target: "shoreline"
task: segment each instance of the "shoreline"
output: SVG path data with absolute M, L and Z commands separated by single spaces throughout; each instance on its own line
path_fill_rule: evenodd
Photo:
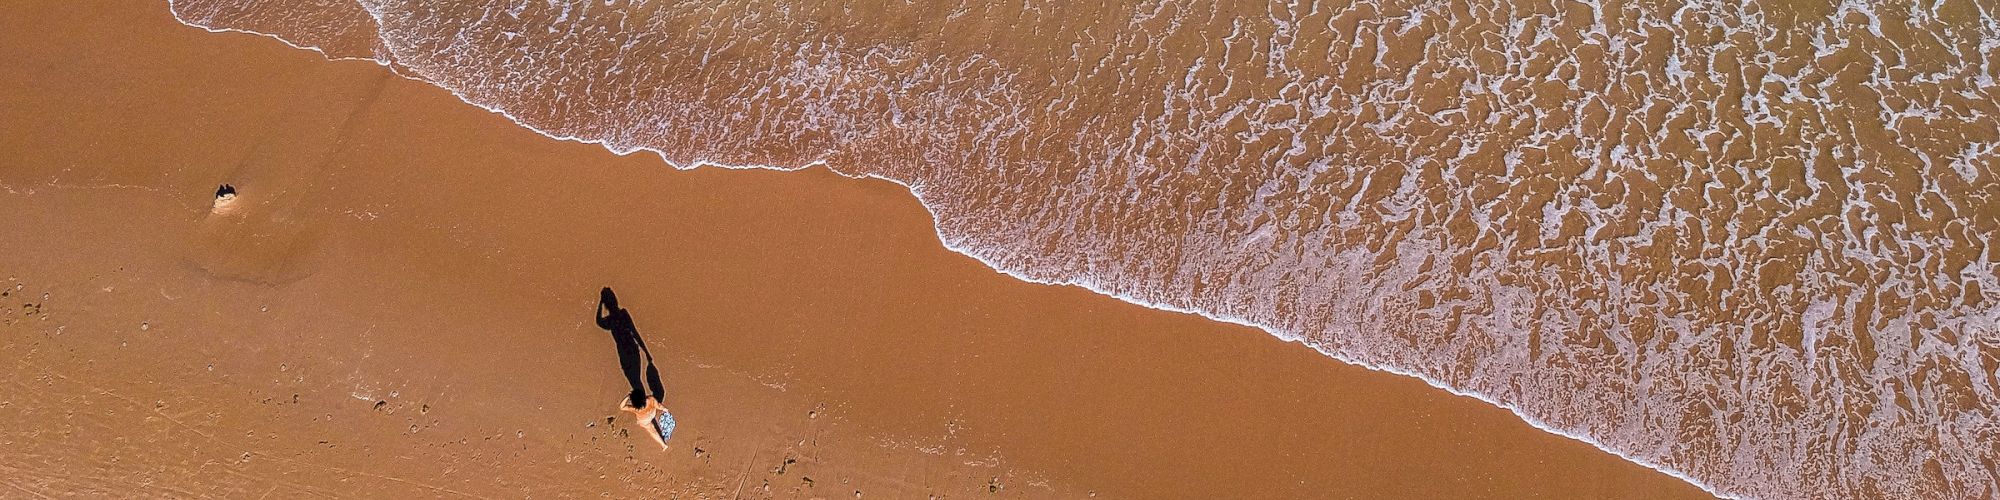
M 666 157 L 663 152 L 644 146 L 621 148 L 603 140 L 555 134 L 526 123 L 507 111 L 474 102 L 458 91 L 397 70 L 385 60 L 332 56 L 315 47 L 297 45 L 278 35 L 234 28 L 216 29 L 187 22 L 175 15 L 175 20 L 188 27 L 218 34 L 234 33 L 252 35 L 274 40 L 294 49 L 314 52 L 328 61 L 365 61 L 379 65 L 397 77 L 444 91 L 462 103 L 501 117 L 525 130 L 552 140 L 595 146 L 620 157 L 648 152 L 666 167 L 684 171 L 705 168 L 791 172 L 820 168 L 848 178 L 879 180 L 899 186 L 924 209 L 943 249 L 972 259 L 996 273 L 1025 282 L 1039 285 L 1077 288 L 1134 305 L 1160 311 L 1194 316 L 1216 322 L 1254 328 L 1277 340 L 1313 351 L 1333 361 L 1374 371 L 1418 379 L 1433 388 L 1508 411 L 1525 423 L 1542 431 L 1580 442 L 1634 464 L 1671 476 L 1718 498 L 1739 498 L 1688 476 L 1684 472 L 1631 456 L 1582 434 L 1553 427 L 1523 412 L 1516 406 L 1499 402 L 1483 394 L 1449 386 L 1417 372 L 1360 361 L 1311 346 L 1272 327 L 1248 320 L 1136 298 L 1108 291 L 1093 283 L 1077 280 L 1046 280 L 1024 275 L 1014 270 L 1003 268 L 970 249 L 954 245 L 936 224 L 937 215 L 923 200 L 920 190 L 902 181 L 873 174 L 853 174 L 826 166 L 824 158 L 795 167 L 768 165 L 732 165 L 701 160 L 689 165 L 682 165 Z
M 1010 286 L 1000 286 L 1000 284 L 980 284 L 984 289 L 984 286 L 996 286 L 996 291 L 999 288 L 1006 288 L 1006 290 L 1015 290 L 1021 282 L 1028 282 L 1028 284 L 1041 284 L 1047 288 L 1054 288 L 1054 290 L 1040 290 L 1040 292 L 1032 292 L 1032 294 L 1038 294 L 1038 296 L 1076 296 L 1076 294 L 1086 294 L 1086 296 L 1098 296 L 1098 298 L 1107 298 L 1119 304 L 1128 304 L 1128 306 L 1135 304 L 1146 310 L 1150 310 L 1150 312 L 1131 312 L 1137 316 L 1160 316 L 1160 312 L 1174 312 L 1174 310 L 1168 310 L 1168 308 L 1160 308 L 1160 306 L 1150 306 L 1150 304 L 1137 304 L 1126 298 L 1120 298 L 1120 296 L 1110 296 L 1110 294 L 1103 294 L 1091 286 L 1086 286 L 1086 284 L 1076 284 L 1076 286 L 1051 286 L 1046 282 L 1036 282 L 1036 280 L 1029 280 L 1002 270 L 997 270 L 985 261 L 972 255 L 972 260 L 978 263 L 979 266 L 991 274 L 1008 274 L 1004 280 L 1010 280 Z M 726 368 L 726 370 L 738 370 L 738 372 L 746 372 L 746 374 L 752 374 L 751 378 L 763 386 L 778 386 L 778 392 L 786 392 L 783 387 L 789 384 L 797 384 L 802 380 L 815 380 L 809 376 L 790 376 L 790 372 L 786 372 L 786 370 L 772 370 L 772 366 L 782 366 L 782 364 L 764 364 L 764 368 L 755 368 L 760 364 L 758 356 L 766 356 L 766 354 L 750 354 L 750 358 L 743 358 L 737 362 L 724 362 L 723 366 L 729 366 L 734 363 L 734 368 Z M 961 252 L 957 248 L 953 248 L 942 238 L 942 234 L 936 234 L 936 214 L 932 214 L 927 206 L 922 206 L 922 202 L 916 202 L 920 196 L 916 196 L 916 190 L 893 180 L 889 180 L 902 187 L 902 192 L 898 192 L 897 196 L 908 196 L 908 200 L 900 200 L 900 203 L 895 200 L 875 200 L 869 204 L 884 204 L 884 206 L 909 206 L 914 203 L 924 209 L 924 220 L 929 223 L 924 225 L 924 230 L 928 230 L 930 238 L 927 244 L 934 244 L 934 248 L 941 246 L 946 250 L 951 250 L 943 254 L 950 254 L 954 259 L 957 256 L 971 256 L 966 252 Z M 810 168 L 810 166 L 802 166 L 802 168 L 794 168 L 794 170 L 784 170 L 784 172 L 768 172 L 768 174 L 774 174 L 774 176 L 794 176 L 794 180 L 778 180 L 778 182 L 783 182 L 789 186 L 800 186 L 800 184 L 814 184 L 815 181 L 819 184 L 826 184 L 825 179 L 831 177 L 826 174 L 822 174 L 821 170 L 849 178 L 854 178 L 854 176 L 849 176 L 828 168 Z M 844 410 L 836 410 L 835 414 L 844 414 L 844 418 L 858 422 L 861 420 L 883 420 L 887 417 L 878 410 L 868 410 L 868 408 L 902 408 L 902 404 L 893 400 L 888 400 L 888 402 L 879 402 L 867 408 L 861 408 L 858 406 Z M 674 176 L 673 172 L 700 172 L 702 164 L 697 164 L 686 170 L 678 170 L 678 166 L 671 172 L 627 172 L 613 168 L 604 172 L 596 172 L 596 176 L 610 176 L 610 178 L 632 178 L 632 176 L 642 176 L 642 178 L 664 178 L 664 176 Z M 964 442 L 964 440 L 957 440 L 948 436 L 947 440 L 942 440 L 942 444 L 934 444 L 934 442 L 903 442 L 909 446 L 902 446 L 902 448 L 926 448 L 926 446 L 960 446 L 960 444 L 970 444 L 970 448 L 983 448 L 988 444 L 998 444 L 998 442 L 1009 442 L 1003 438 L 994 438 L 994 436 L 989 436 L 983 440 L 987 444 L 980 444 L 980 442 Z M 1313 356 L 1304 352 L 1296 352 L 1296 346 L 1289 346 L 1295 342 L 1276 342 L 1276 347 L 1287 352 L 1292 352 L 1292 354 L 1264 354 L 1264 356 L 1283 356 L 1289 360 L 1297 360 L 1302 356 L 1311 356 L 1319 364 L 1324 364 L 1329 357 L 1322 354 L 1319 356 Z M 655 300 L 649 304 L 644 304 L 644 308 L 638 308 L 642 317 L 642 322 L 648 318 L 673 318 L 667 314 L 661 314 L 657 311 L 662 309 L 667 305 Z M 553 138 L 547 134 L 543 134 L 538 130 L 533 130 L 527 126 L 523 126 L 512 120 L 512 116 L 507 116 L 502 112 L 495 112 L 489 108 L 475 104 L 476 108 L 481 108 L 493 114 L 502 114 L 502 118 L 508 122 L 508 126 L 513 126 L 522 130 L 527 130 L 539 138 Z M 1222 322 L 1222 324 L 1231 324 L 1223 318 L 1209 318 L 1197 312 L 1179 312 L 1173 316 L 1198 316 L 1198 318 L 1187 318 L 1184 320 L 1170 320 L 1170 322 L 1186 322 L 1186 320 L 1197 320 L 1200 322 Z M 591 146 L 596 150 L 609 150 L 618 156 L 623 156 L 632 160 L 640 160 L 640 158 L 630 158 L 630 152 L 625 152 L 621 154 L 609 146 L 605 146 L 599 142 L 585 142 L 583 140 L 564 140 L 564 142 L 584 142 L 581 146 Z M 528 252 L 535 252 L 541 248 L 526 248 L 526 246 L 504 246 L 504 244 L 492 244 L 492 249 L 495 253 L 501 250 L 510 250 L 510 252 L 518 252 L 518 250 L 528 250 Z M 458 96 L 449 90 L 444 90 L 444 92 L 437 92 L 443 88 L 437 88 L 423 82 L 415 82 L 420 86 L 428 88 L 437 94 L 449 94 L 458 100 L 458 104 L 467 104 L 462 96 Z M 858 188 L 835 186 L 839 190 L 847 190 L 852 194 L 856 189 L 859 192 L 886 192 L 886 186 L 878 186 L 878 188 L 868 188 L 868 186 L 861 186 Z M 279 258 L 275 261 L 279 268 L 284 268 L 284 266 L 314 266 L 314 264 L 294 264 L 290 258 Z M 1251 342 L 1264 342 L 1264 344 L 1273 344 L 1267 341 L 1277 335 L 1262 329 L 1262 336 L 1255 338 Z M 1206 342 L 1224 342 L 1225 345 L 1232 341 L 1235 344 L 1242 344 L 1242 340 L 1229 338 L 1201 338 Z M 478 239 L 487 237 L 475 233 L 473 234 L 462 234 L 462 236 L 454 236 L 454 238 L 468 238 L 468 240 L 475 240 L 473 246 L 478 246 Z M 1368 368 L 1354 364 L 1348 364 L 1348 366 L 1359 366 L 1355 370 L 1372 370 L 1372 372 L 1384 372 L 1384 374 L 1395 374 L 1390 370 L 1380 370 L 1380 368 Z M 887 426 L 891 429 L 881 433 L 890 436 L 909 436 L 893 429 L 897 426 Z M 696 418 L 683 426 L 690 426 L 689 430 L 696 430 L 696 432 L 702 432 L 702 428 L 697 428 L 691 425 L 699 422 L 701 418 Z M 430 198 L 403 198 L 409 202 L 436 202 L 436 200 L 430 200 Z M 277 272 L 273 275 L 279 277 L 275 280 L 284 280 L 284 278 L 290 278 L 290 272 Z M 338 234 L 338 228 L 317 228 L 322 232 L 328 232 L 328 234 Z M 440 274 L 441 270 L 412 270 L 412 272 L 422 272 L 422 274 Z M 654 288 L 647 288 L 643 285 L 639 290 L 672 290 L 672 288 L 662 288 L 662 286 L 654 286 Z M 1588 440 L 1581 440 L 1586 444 L 1593 444 L 1585 447 L 1594 450 L 1602 450 L 1603 453 L 1609 451 L 1594 447 L 1594 442 L 1588 442 Z M 1458 396 L 1468 396 L 1492 406 L 1497 406 L 1470 394 L 1458 394 Z M 553 220 L 566 220 L 565 214 L 555 214 L 549 217 Z M 1430 380 L 1425 380 L 1419 376 L 1402 376 L 1402 378 L 1418 378 L 1418 380 L 1424 380 L 1428 386 L 1436 386 L 1436 384 L 1430 384 Z M 1541 428 L 1535 432 L 1546 432 L 1560 436 L 1565 435 L 1545 428 Z M 194 202 L 197 196 L 180 196 L 184 202 Z M 1230 336 L 1230 334 L 1218 334 L 1218 332 L 1200 332 L 1200 334 L 1208 334 L 1208 336 Z M 393 404 L 384 398 L 380 398 L 377 394 L 366 394 L 366 396 L 376 396 L 379 402 L 384 402 L 384 404 Z M 1200 328 L 1200 330 L 1224 330 L 1224 328 L 1202 328 L 1202 326 L 1188 326 L 1188 328 Z M 1057 464 L 1064 461 L 1051 458 L 1048 460 L 1041 461 L 1049 464 Z M 716 354 L 710 354 L 711 360 L 700 360 L 696 365 L 714 361 Z M 438 206 L 455 206 L 451 209 L 455 211 L 458 204 L 446 204 L 446 202 L 438 202 Z M 454 174 L 444 174 L 441 180 L 454 180 Z M 738 478 L 738 484 L 742 484 L 743 478 L 750 478 L 747 473 L 735 477 Z M 1315 372 L 1322 372 L 1322 370 L 1336 370 L 1336 368 L 1309 368 Z M 1166 422 L 1165 428 L 1178 428 L 1178 424 L 1174 424 L 1174 422 Z M 394 76 L 399 76 L 401 75 L 378 68 L 373 69 Z M 692 174 L 692 176 L 700 176 L 700 178 L 715 178 L 710 174 Z M 944 368 L 952 368 L 952 366 L 962 366 L 962 364 L 939 364 Z M 404 92 L 405 95 L 409 92 L 418 92 L 418 90 L 394 90 L 394 92 Z M 1512 408 L 1505 408 L 1510 411 L 1505 414 L 1512 414 L 1512 418 L 1521 418 L 1512 412 Z M 336 250 L 313 250 L 307 254 L 314 252 L 336 252 Z M 556 148 L 556 146 L 530 146 L 530 148 Z M 368 304 L 394 304 L 394 302 L 368 302 Z M 434 180 L 438 180 L 438 174 L 425 174 Z M 418 298 L 409 298 L 415 301 L 422 305 L 422 299 L 419 295 Z M 915 238 L 909 234 L 903 234 L 897 238 Z M 327 260 L 333 256 L 315 256 L 321 260 Z M 929 388 L 918 383 L 918 388 L 924 388 L 924 390 L 918 390 L 918 392 L 923 392 Z M 354 396 L 354 398 L 360 398 L 365 405 L 368 399 L 361 396 Z M 338 184 L 338 181 L 333 184 L 328 184 L 328 186 L 346 186 L 346 184 Z M 644 254 L 644 250 L 638 250 L 638 248 L 631 248 L 639 254 Z M 1016 464 L 1017 460 L 1003 460 L 1009 464 Z M 1047 454 L 1044 451 L 1044 456 L 1062 456 L 1062 454 Z M 411 222 L 420 226 L 431 222 Z M 1115 446 L 1109 442 L 1099 442 L 1105 446 Z M 252 190 L 263 187 L 252 183 Z M 421 210 L 416 211 L 411 214 L 427 214 Z M 309 273 L 307 278 L 300 278 L 300 280 L 313 280 Z M 589 158 L 584 154 L 575 154 L 580 158 Z M 1134 406 L 1134 408 L 1152 408 L 1152 406 Z M 1523 422 L 1529 426 L 1537 426 L 1532 422 Z M 974 352 L 971 358 L 978 358 L 978 352 Z M 479 372 L 482 370 L 490 370 L 490 368 L 481 368 L 473 372 Z M 1629 464 L 1637 464 L 1626 458 L 1625 462 Z M 548 274 L 548 276 L 556 276 L 556 274 L 550 274 L 550 272 L 542 272 L 542 274 Z M 544 280 L 528 280 L 528 282 L 544 282 Z M 456 340 L 440 340 L 440 342 L 456 342 Z M 609 216 L 601 212 L 595 216 Z M 550 282 L 564 282 L 564 280 L 550 280 Z M 1046 438 L 1046 440 L 1060 440 L 1060 438 Z M 1260 350 L 1270 350 L 1270 345 L 1265 348 L 1260 348 Z M 493 214 L 486 214 L 486 218 L 492 218 Z M 1239 326 L 1245 326 L 1240 322 L 1233 322 Z M 590 216 L 590 214 L 578 214 L 578 216 Z M 909 248 L 915 252 L 921 252 L 915 248 Z M 370 310 L 370 308 L 358 308 L 358 310 Z M 520 354 L 508 354 L 508 356 L 520 356 Z M 408 364 L 408 366 L 420 366 L 420 364 Z M 868 432 L 856 432 L 856 434 L 868 434 Z M 382 122 L 379 117 L 373 122 Z M 977 423 L 971 428 L 980 428 Z M 257 44 L 262 44 L 262 40 L 256 40 Z M 1067 297 L 1068 302 L 1076 302 L 1076 300 L 1071 300 Z M 210 34 L 200 34 L 200 36 L 210 36 Z M 872 184 L 872 182 L 862 182 L 862 184 Z M 144 186 L 144 184 L 134 184 L 134 186 Z M 362 184 L 362 186 L 372 186 L 372 184 Z M 451 352 L 447 348 L 441 352 Z M 1132 348 L 1124 348 L 1129 353 Z M 752 360 L 752 362 L 742 362 L 742 360 Z M 308 228 L 308 232 L 312 232 L 313 228 Z M 224 262 L 224 266 L 228 266 L 229 262 Z M 595 352 L 593 343 L 591 352 Z M 1287 366 L 1292 366 L 1292 362 L 1288 362 Z M 1699 486 L 1690 482 L 1690 486 Z M 604 210 L 601 205 L 597 210 Z M 568 146 L 560 146 L 560 148 L 568 148 Z M 456 176 L 464 176 L 464 174 L 456 174 Z M 560 204 L 552 204 L 552 206 L 560 206 Z M 262 270 L 254 270 L 254 272 L 262 272 Z M 624 290 L 624 286 L 620 286 L 620 290 Z M 1086 304 L 1094 304 L 1094 302 L 1086 302 Z M 720 358 L 728 358 L 728 356 L 720 356 Z M 866 364 L 858 364 L 858 366 L 866 366 Z M 678 372 L 686 372 L 686 370 L 678 370 Z M 1226 394 L 1226 392 L 1218 392 L 1218 394 Z M 384 406 L 376 406 L 376 408 L 384 408 Z M 388 408 L 396 408 L 396 406 L 388 406 Z M 1024 426 L 1024 428 L 1032 428 L 1032 426 Z M 668 162 L 671 167 L 673 162 Z M 548 170 L 545 165 L 543 170 Z M 367 198 L 362 198 L 365 203 Z M 545 297 L 549 292 L 544 292 Z M 1111 335 L 1116 337 L 1116 332 Z M 1337 357 L 1335 362 L 1340 362 Z M 823 379 L 821 384 L 826 384 Z M 999 427 L 1004 429 L 1004 424 Z M 1031 457 L 1029 462 L 1034 462 Z M 176 26 L 176 28 L 182 28 L 182 26 Z M 272 38 L 272 36 L 266 36 L 266 38 Z M 216 44 L 222 44 L 222 42 L 216 42 Z M 388 158 L 394 158 L 394 156 L 388 156 Z M 626 160 L 620 160 L 620 162 L 626 162 Z M 768 178 L 768 176 L 762 176 L 762 178 Z M 458 178 L 458 180 L 464 180 L 464 178 Z M 312 258 L 306 258 L 306 260 L 312 260 Z M 256 282 L 256 280 L 250 280 L 250 282 Z M 1154 320 L 1148 320 L 1148 322 L 1154 322 Z M 804 356 L 804 354 L 798 354 L 798 356 Z M 390 366 L 396 366 L 396 364 L 390 364 Z M 806 364 L 800 364 L 800 366 L 806 366 Z M 700 370 L 700 368 L 694 368 L 694 370 Z M 360 392 L 354 392 L 354 394 L 360 394 Z M 968 400 L 962 400 L 962 402 L 968 402 Z M 1312 408 L 1312 406 L 1306 406 L 1306 408 Z M 1504 408 L 1504 406 L 1498 406 L 1498 408 Z M 1000 432 L 1000 434 L 1006 434 L 1006 432 Z M 1572 438 L 1572 440 L 1578 440 L 1578 438 Z M 1000 446 L 1000 448 L 1006 448 L 1006 446 Z M 1104 464 L 1110 464 L 1110 462 L 1104 462 Z M 1644 464 L 1638 464 L 1638 466 L 1644 466 Z M 1654 472 L 1660 472 L 1660 470 L 1654 470 Z M 201 250 L 195 253 L 200 254 Z M 616 169 L 616 173 L 611 171 Z M 804 173 L 799 171 L 804 169 Z M 745 367 L 750 365 L 750 369 Z

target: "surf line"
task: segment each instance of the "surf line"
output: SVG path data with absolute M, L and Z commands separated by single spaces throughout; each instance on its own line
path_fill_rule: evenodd
M 932 229 L 944 249 L 972 258 L 983 266 L 1014 279 L 1039 285 L 1076 287 L 1124 302 L 1151 309 L 1198 316 L 1209 320 L 1258 329 L 1281 341 L 1299 344 L 1335 361 L 1375 371 L 1415 378 L 1432 387 L 1457 396 L 1473 399 L 1508 411 L 1532 427 L 1548 433 L 1582 442 L 1626 461 L 1679 479 L 1719 498 L 1736 499 L 1742 496 L 1720 490 L 1679 470 L 1628 454 L 1580 433 L 1555 427 L 1511 404 L 1499 401 L 1485 394 L 1455 388 L 1429 376 L 1402 368 L 1362 361 L 1304 343 L 1305 335 L 1262 324 L 1248 319 L 1143 299 L 1111 291 L 1097 283 L 1079 278 L 1046 279 L 1029 276 L 1022 271 L 1005 268 L 945 234 L 939 224 L 940 217 L 925 199 L 921 186 L 876 174 L 857 174 L 830 167 L 823 158 L 795 166 L 756 164 L 727 164 L 697 159 L 684 165 L 669 158 L 663 151 L 645 146 L 619 146 L 606 140 L 551 132 L 527 123 L 509 111 L 478 102 L 461 91 L 403 71 L 394 64 L 396 50 L 385 43 L 382 47 L 389 52 L 387 57 L 365 58 L 333 55 L 317 47 L 298 44 L 277 35 L 238 28 L 213 28 L 181 18 L 173 0 L 167 0 L 169 12 L 179 24 L 213 33 L 236 33 L 270 38 L 292 48 L 314 52 L 330 62 L 351 61 L 371 62 L 402 78 L 446 91 L 461 102 L 500 116 L 528 131 L 554 140 L 596 145 L 618 156 L 628 156 L 642 151 L 651 153 L 668 166 L 677 170 L 692 170 L 705 167 L 733 170 L 764 170 L 791 172 L 820 167 L 847 178 L 881 180 L 903 187 L 930 216 Z M 370 10 L 371 18 L 379 15 Z

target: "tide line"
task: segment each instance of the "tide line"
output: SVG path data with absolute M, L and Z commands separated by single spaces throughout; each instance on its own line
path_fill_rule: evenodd
M 1737 499 L 1743 496 L 1722 491 L 1683 472 L 1612 448 L 1586 435 L 1552 426 L 1512 404 L 1496 400 L 1488 395 L 1456 388 L 1423 374 L 1401 368 L 1362 361 L 1303 343 L 1301 332 L 1290 332 L 1243 318 L 1151 301 L 1111 291 L 1095 282 L 1082 279 L 1046 279 L 1029 276 L 1022 271 L 1005 268 L 981 254 L 979 250 L 956 243 L 938 224 L 940 217 L 925 200 L 921 187 L 901 180 L 873 174 L 857 174 L 830 167 L 823 158 L 795 166 L 756 164 L 725 164 L 702 159 L 682 164 L 667 157 L 665 152 L 646 146 L 621 146 L 602 139 L 555 133 L 530 125 L 509 111 L 477 102 L 460 91 L 402 71 L 394 64 L 395 48 L 383 45 L 390 53 L 389 59 L 334 56 L 317 47 L 298 44 L 274 34 L 236 28 L 215 28 L 191 22 L 181 17 L 172 0 L 168 0 L 170 14 L 181 24 L 213 33 L 237 33 L 273 39 L 291 48 L 317 53 L 329 61 L 367 61 L 381 66 L 400 77 L 446 91 L 464 103 L 498 115 L 531 132 L 551 139 L 599 146 L 619 156 L 626 156 L 643 151 L 652 153 L 668 166 L 682 171 L 706 167 L 739 170 L 797 171 L 822 166 L 835 173 L 849 178 L 882 180 L 904 187 L 930 215 L 932 229 L 945 249 L 971 258 L 995 272 L 1021 281 L 1048 286 L 1073 286 L 1145 308 L 1197 316 L 1214 321 L 1254 328 L 1285 342 L 1298 344 L 1336 361 L 1375 371 L 1411 377 L 1451 394 L 1476 400 L 1508 411 L 1529 425 L 1545 432 L 1582 442 L 1627 461 L 1677 478 L 1720 498 Z

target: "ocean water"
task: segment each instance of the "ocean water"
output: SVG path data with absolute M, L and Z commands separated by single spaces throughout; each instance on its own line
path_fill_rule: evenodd
M 551 136 L 658 155 L 676 167 L 828 168 L 903 183 L 933 212 L 944 244 L 1021 279 L 1079 285 L 1141 304 L 1253 325 L 1349 362 L 1410 375 L 1509 408 L 1530 422 L 1682 477 L 1722 495 L 1766 498 L 1975 498 L 2000 496 L 2000 226 L 2000 6 L 1989 0 L 1838 1 L 1261 1 L 607 0 L 170 0 L 178 19 L 201 28 L 258 32 L 338 58 L 372 59 Z

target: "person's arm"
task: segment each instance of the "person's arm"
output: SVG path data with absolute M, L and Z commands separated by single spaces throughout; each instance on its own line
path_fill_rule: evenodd
M 597 306 L 596 313 L 596 324 L 602 329 L 611 329 L 605 309 L 604 303 L 600 300 Z

